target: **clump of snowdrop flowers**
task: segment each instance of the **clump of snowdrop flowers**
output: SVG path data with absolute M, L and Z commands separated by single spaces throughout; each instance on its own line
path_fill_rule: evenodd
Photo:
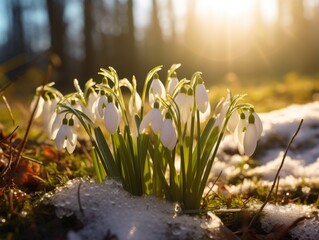
M 125 78 L 121 80 L 113 68 L 103 69 L 99 73 L 102 77 L 100 84 L 91 79 L 85 84 L 83 92 L 78 81 L 74 80 L 75 92 L 63 96 L 51 83 L 37 89 L 31 108 L 36 118 L 42 116 L 47 135 L 53 140 L 59 150 L 66 149 L 69 153 L 73 152 L 76 146 L 78 128 L 82 127 L 88 135 L 92 145 L 92 154 L 93 164 L 98 181 L 103 181 L 106 176 L 120 180 L 126 190 L 135 195 L 152 194 L 180 203 L 183 209 L 199 209 L 203 192 L 219 146 L 226 132 L 233 134 L 240 153 L 251 156 L 254 152 L 262 132 L 262 124 L 253 107 L 247 103 L 242 103 L 243 95 L 232 95 L 229 91 L 225 99 L 219 102 L 216 108 L 212 110 L 207 88 L 200 72 L 195 72 L 190 79 L 178 79 L 176 72 L 181 64 L 174 64 L 167 72 L 166 82 L 162 82 L 158 73 L 162 67 L 160 66 L 153 68 L 146 77 L 141 95 L 137 91 L 137 81 L 133 75 L 132 82 Z M 128 98 L 124 98 L 122 88 L 127 88 L 130 93 Z

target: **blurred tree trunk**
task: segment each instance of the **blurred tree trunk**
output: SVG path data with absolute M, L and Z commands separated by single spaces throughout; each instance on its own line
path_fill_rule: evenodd
M 52 62 L 55 67 L 59 67 L 57 79 L 56 80 L 65 78 L 65 64 L 66 58 L 65 54 L 64 45 L 65 27 L 66 28 L 64 20 L 63 22 L 64 5 L 64 1 L 60 0 L 46 0 L 50 31 L 51 45 L 51 54 L 52 54 L 51 58 Z
M 307 22 L 304 15 L 304 0 L 295 0 L 290 2 L 291 4 L 292 25 L 293 41 L 293 48 L 295 52 L 295 63 L 297 67 L 297 70 L 302 71 L 309 71 L 313 67 L 312 65 L 311 58 L 308 57 L 311 55 L 311 51 L 309 44 L 311 41 L 309 34 L 309 30 Z M 307 40 L 308 44 L 305 44 L 305 40 Z
M 137 67 L 135 43 L 135 38 L 134 34 L 135 34 L 134 28 L 134 24 L 133 5 L 133 0 L 127 0 L 127 28 L 124 35 L 124 43 L 123 41 L 125 51 L 128 52 L 125 54 L 124 52 L 124 56 L 127 54 L 128 59 L 129 63 L 127 65 L 128 71 L 131 75 L 135 74 L 135 68 Z
M 10 51 L 11 53 L 9 57 L 13 57 L 17 55 L 22 54 L 25 52 L 25 44 L 24 29 L 22 15 L 22 11 L 23 11 L 20 0 L 12 0 L 11 2 L 10 0 L 12 12 L 12 21 L 11 40 L 9 41 L 8 42 L 10 46 Z
M 145 59 L 149 59 L 147 61 L 146 69 L 149 69 L 154 66 L 157 65 L 163 64 L 164 58 L 163 39 L 162 32 L 159 21 L 158 16 L 158 9 L 157 0 L 152 0 L 151 21 L 149 27 L 148 27 L 146 36 L 144 41 L 146 42 L 146 49 L 147 47 L 146 53 L 152 53 L 147 55 L 146 54 Z
M 85 55 L 83 70 L 84 72 L 84 77 L 86 80 L 93 76 L 95 69 L 94 70 L 95 65 L 94 56 L 94 49 L 93 45 L 92 32 L 93 28 L 94 28 L 92 15 L 93 9 L 92 1 L 90 0 L 84 0 L 84 8 L 83 6 L 84 14 L 84 35 Z

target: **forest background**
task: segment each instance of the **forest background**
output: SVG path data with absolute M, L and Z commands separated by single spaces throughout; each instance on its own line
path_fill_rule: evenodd
M 40 84 L 48 65 L 52 64 L 54 68 L 52 80 L 57 82 L 57 88 L 67 90 L 71 87 L 74 77 L 83 83 L 91 77 L 97 79 L 98 68 L 112 66 L 117 70 L 120 77 L 130 78 L 135 74 L 140 89 L 147 73 L 153 66 L 164 65 L 167 69 L 174 63 L 182 63 L 182 68 L 178 71 L 179 77 L 191 77 L 192 72 L 201 71 L 207 86 L 212 86 L 219 83 L 234 84 L 239 82 L 243 84 L 261 84 L 267 81 L 282 79 L 289 73 L 296 73 L 300 75 L 318 76 L 319 62 L 319 0 L 223 0 L 101 0 L 97 1 L 89 0 L 1 0 L 0 5 L 0 80 L 1 86 L 21 78 L 20 84 L 15 86 L 17 93 L 21 92 L 25 95 L 34 91 L 34 87 Z M 165 70 L 162 74 L 164 79 Z

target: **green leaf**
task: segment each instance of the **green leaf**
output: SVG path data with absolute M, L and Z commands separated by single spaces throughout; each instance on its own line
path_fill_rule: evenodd
M 102 163 L 104 164 L 107 174 L 111 177 L 119 177 L 119 173 L 117 168 L 115 160 L 109 148 L 107 143 L 101 130 L 99 127 L 95 127 L 94 130 L 97 146 L 102 156 L 101 157 Z
M 151 185 L 151 171 L 150 164 L 147 153 L 149 144 L 149 136 L 145 134 L 141 134 L 143 135 L 138 135 L 137 140 L 137 160 L 139 167 L 141 182 L 143 186 L 143 192 L 147 194 L 147 193 L 151 193 L 149 188 Z
M 104 168 L 103 165 L 98 157 L 95 147 L 92 147 L 91 151 L 91 155 L 93 160 L 93 165 L 96 175 L 97 179 L 99 183 L 102 183 L 106 176 L 106 173 Z

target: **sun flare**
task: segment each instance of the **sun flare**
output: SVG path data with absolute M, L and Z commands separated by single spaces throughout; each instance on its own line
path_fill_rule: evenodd
M 214 21 L 225 22 L 233 21 L 237 24 L 248 24 L 252 23 L 257 9 L 261 8 L 260 12 L 263 18 L 267 21 L 271 21 L 275 18 L 276 12 L 276 0 L 262 0 L 258 2 L 253 0 L 200 0 L 196 2 L 196 12 L 197 16 L 201 18 L 206 20 L 210 19 L 214 19 Z

